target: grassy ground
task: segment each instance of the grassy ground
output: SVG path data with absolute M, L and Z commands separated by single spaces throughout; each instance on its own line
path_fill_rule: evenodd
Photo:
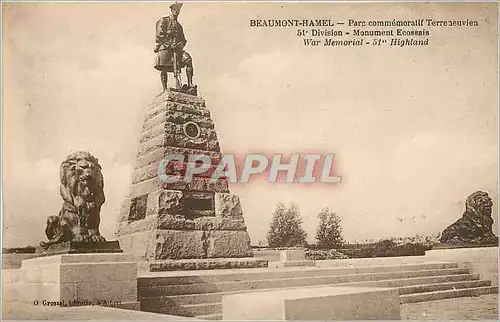
M 498 294 L 492 294 L 476 297 L 468 297 L 442 300 L 416 303 L 407 304 L 401 305 L 401 315 L 402 319 L 411 320 L 499 320 L 498 303 Z
M 401 317 L 405 320 L 498 320 L 498 294 L 491 294 L 478 297 L 474 297 L 450 299 L 435 301 L 407 304 L 401 305 Z M 23 304 L 16 302 L 3 301 L 3 320 L 84 320 L 88 319 L 95 320 L 110 320 L 114 319 L 139 320 L 179 320 L 179 318 L 171 316 L 161 315 L 99 307 L 88 307 L 66 308 L 33 306 L 28 304 Z

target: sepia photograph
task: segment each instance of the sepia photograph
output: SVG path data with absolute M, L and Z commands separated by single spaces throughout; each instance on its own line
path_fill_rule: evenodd
M 224 2 L 194 1 L 2 1 L 2 320 L 375 320 L 499 320 L 498 277 L 499 113 L 499 2 L 228 1 Z

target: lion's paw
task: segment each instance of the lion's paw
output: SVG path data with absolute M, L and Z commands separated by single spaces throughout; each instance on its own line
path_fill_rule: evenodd
M 105 238 L 99 235 L 92 235 L 94 236 L 90 236 L 90 241 L 93 242 L 97 243 L 100 242 L 104 242 L 106 241 Z
M 80 235 L 76 236 L 75 236 L 73 240 L 75 242 L 84 242 L 85 240 L 84 236 Z

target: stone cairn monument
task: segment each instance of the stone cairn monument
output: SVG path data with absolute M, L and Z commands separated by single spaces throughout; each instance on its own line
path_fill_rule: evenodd
M 140 269 L 148 271 L 256 267 L 267 266 L 267 261 L 254 259 L 239 197 L 230 193 L 227 180 L 221 179 L 214 183 L 210 182 L 210 177 L 222 158 L 213 120 L 203 98 L 197 96 L 197 88 L 192 82 L 193 71 L 191 58 L 183 49 L 186 42 L 182 28 L 177 20 L 181 4 L 175 4 L 171 6 L 172 16 L 160 18 L 156 26 L 157 45 L 155 51 L 157 56 L 155 68 L 161 71 L 161 79 L 164 91 L 154 99 L 146 113 L 140 139 L 130 192 L 123 204 L 118 225 L 117 236 L 125 252 L 133 254 L 138 260 Z M 168 174 L 175 173 L 182 176 L 188 164 L 188 157 L 193 154 L 209 156 L 212 164 L 208 171 L 194 176 L 190 182 L 181 181 L 173 183 L 164 182 L 159 175 L 163 170 Z M 186 156 L 182 162 L 169 162 L 165 170 L 160 168 L 165 157 L 174 154 Z M 173 72 L 176 80 L 176 88 L 167 88 L 167 72 Z M 182 67 L 186 68 L 188 84 L 182 86 L 179 72 Z
M 441 243 L 450 244 L 465 244 L 488 245 L 498 245 L 498 238 L 493 233 L 492 228 L 494 221 L 492 217 L 492 200 L 486 192 L 480 191 L 476 191 L 467 198 L 465 204 L 465 211 L 460 219 L 449 226 L 443 231 L 440 239 Z

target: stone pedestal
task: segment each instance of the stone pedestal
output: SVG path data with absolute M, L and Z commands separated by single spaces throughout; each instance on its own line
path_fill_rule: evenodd
M 137 263 L 131 255 L 115 253 L 90 253 L 88 254 L 70 254 L 36 257 L 22 261 L 17 289 L 22 291 L 18 292 L 18 299 L 36 305 L 43 305 L 43 301 L 53 306 L 70 306 L 95 305 L 112 306 L 131 309 L 140 309 L 137 299 Z
M 305 260 L 305 249 L 288 249 L 286 250 L 280 250 L 279 255 L 280 261 L 269 262 L 269 267 L 311 267 L 316 266 L 315 261 L 311 260 Z
M 63 254 L 73 254 L 96 253 L 123 253 L 123 252 L 118 241 L 107 241 L 95 243 L 91 242 L 78 242 L 71 241 L 58 244 L 54 244 L 45 249 L 40 246 L 36 247 L 35 252 L 35 257 L 48 256 Z
M 222 302 L 223 320 L 347 320 L 400 320 L 400 302 L 398 289 L 351 287 L 312 287 L 310 288 L 302 288 L 245 293 L 241 294 L 224 295 Z
M 283 267 L 314 267 L 316 266 L 316 262 L 312 260 L 298 260 L 296 261 L 288 261 L 270 262 L 268 263 L 268 267 L 280 268 Z
M 491 280 L 493 286 L 498 286 L 499 247 L 477 247 L 469 248 L 463 247 L 451 248 L 433 249 L 425 252 L 425 259 L 428 261 L 446 261 L 458 263 L 460 268 L 465 268 L 469 269 L 471 273 L 475 273 L 480 275 L 481 279 Z
M 288 249 L 286 250 L 281 250 L 280 253 L 280 260 L 283 261 L 298 261 L 305 260 L 305 250 L 303 249 Z
M 239 197 L 229 193 L 227 179 L 221 179 L 214 183 L 210 182 L 210 177 L 222 158 L 214 124 L 202 98 L 177 92 L 166 91 L 157 96 L 147 112 L 142 130 L 130 193 L 123 204 L 118 226 L 117 236 L 124 251 L 133 254 L 148 271 L 153 267 L 163 267 L 162 262 L 176 260 L 227 258 L 244 258 L 253 256 Z M 188 158 L 194 154 L 200 154 L 208 156 L 212 162 L 205 173 L 195 174 L 191 182 L 167 183 L 159 177 L 163 170 L 165 174 L 183 176 L 189 163 Z M 174 154 L 185 156 L 182 162 L 169 162 L 166 169 L 160 169 L 164 156 Z

